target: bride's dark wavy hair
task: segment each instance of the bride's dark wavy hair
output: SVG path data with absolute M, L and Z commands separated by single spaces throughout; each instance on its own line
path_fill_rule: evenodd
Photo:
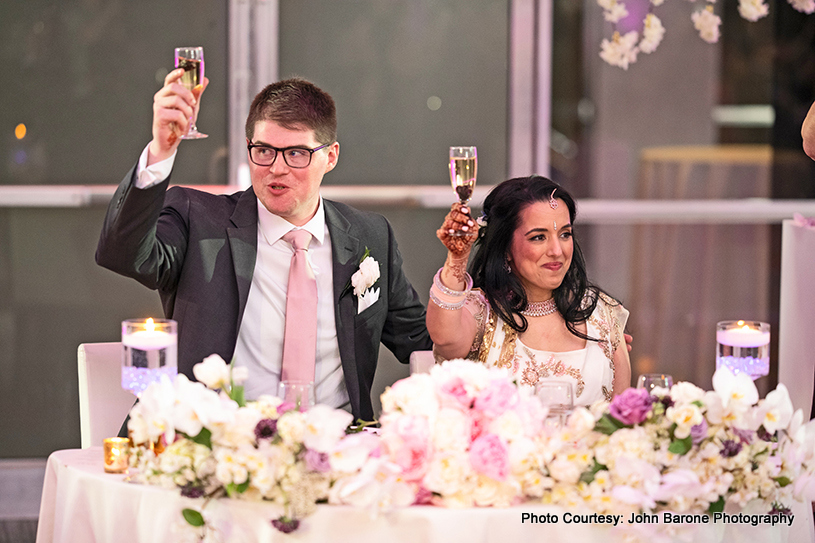
M 519 312 L 526 309 L 528 301 L 524 287 L 516 275 L 507 270 L 506 265 L 514 233 L 518 225 L 521 212 L 527 207 L 537 202 L 548 202 L 554 190 L 554 197 L 568 207 L 571 224 L 575 224 L 576 204 L 571 195 L 558 184 L 545 177 L 532 176 L 507 180 L 496 186 L 489 194 L 484 202 L 483 213 L 487 226 L 480 229 L 476 247 L 476 252 L 470 265 L 470 273 L 473 279 L 473 285 L 482 289 L 491 307 L 503 321 L 519 333 L 526 331 L 528 324 L 527 319 Z M 587 320 L 596 307 L 600 289 L 588 281 L 584 257 L 576 236 L 573 235 L 573 252 L 571 264 L 560 286 L 552 292 L 558 311 L 563 317 L 570 332 L 579 338 L 598 341 L 576 330 L 576 325 Z

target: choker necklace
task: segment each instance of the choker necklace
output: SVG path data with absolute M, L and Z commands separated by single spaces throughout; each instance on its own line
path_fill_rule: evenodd
M 557 307 L 553 298 L 540 302 L 528 302 L 526 309 L 519 312 L 523 315 L 529 317 L 539 317 L 551 314 L 557 311 Z

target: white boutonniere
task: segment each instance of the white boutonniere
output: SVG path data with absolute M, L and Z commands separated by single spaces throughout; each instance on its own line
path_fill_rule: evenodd
M 373 258 L 370 255 L 369 249 L 366 247 L 365 253 L 360 263 L 358 271 L 353 274 L 350 281 L 358 300 L 358 313 L 360 313 L 369 307 L 379 299 L 380 289 L 372 289 L 373 284 L 380 278 L 380 270 L 379 263 Z

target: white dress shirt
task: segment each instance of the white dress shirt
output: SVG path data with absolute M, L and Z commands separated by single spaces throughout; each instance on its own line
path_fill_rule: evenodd
M 252 400 L 263 394 L 276 395 L 282 367 L 282 349 L 285 326 L 286 292 L 293 247 L 281 238 L 296 226 L 268 211 L 258 199 L 258 246 L 256 263 L 235 349 L 234 364 L 248 368 L 249 377 L 245 384 L 246 399 Z M 317 335 L 315 378 L 315 394 L 317 402 L 336 407 L 351 409 L 343 374 L 336 331 L 333 296 L 333 260 L 329 235 L 325 220 L 324 204 L 321 197 L 316 215 L 302 228 L 313 234 L 307 255 L 316 277 L 318 297 Z M 146 188 L 166 179 L 172 170 L 175 154 L 166 160 L 147 166 L 147 147 L 138 162 L 135 184 L 136 188 Z

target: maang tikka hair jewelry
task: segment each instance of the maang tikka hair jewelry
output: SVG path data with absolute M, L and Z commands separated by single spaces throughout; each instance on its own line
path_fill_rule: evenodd
M 558 203 L 555 199 L 554 197 L 555 191 L 558 189 L 554 189 L 551 194 L 549 198 L 549 204 L 552 209 L 557 209 L 558 205 Z

